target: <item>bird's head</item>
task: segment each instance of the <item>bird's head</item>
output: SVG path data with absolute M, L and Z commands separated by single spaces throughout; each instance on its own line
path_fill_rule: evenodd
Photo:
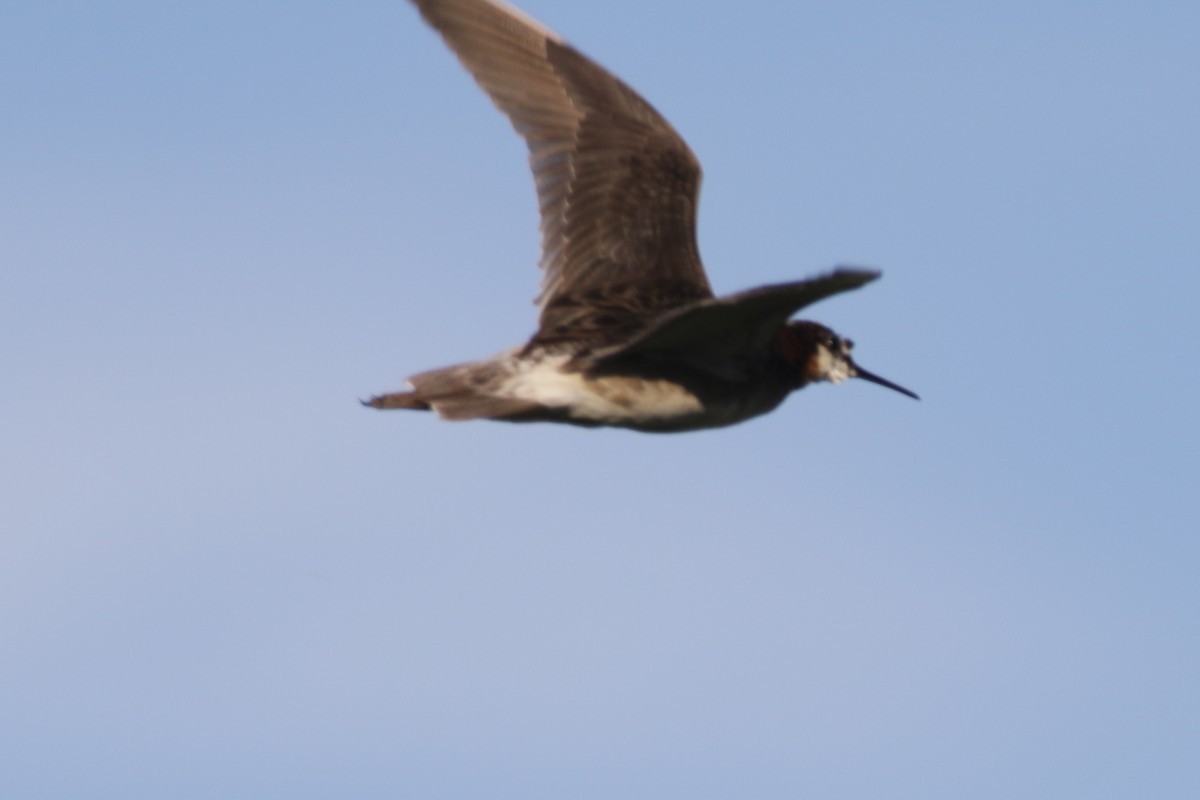
M 848 378 L 859 378 L 886 387 L 916 399 L 920 399 L 915 393 L 859 367 L 850 356 L 854 343 L 849 339 L 841 337 L 825 326 L 810 321 L 792 321 L 781 328 L 777 341 L 778 352 L 793 369 L 797 389 L 814 382 L 827 381 L 836 384 Z

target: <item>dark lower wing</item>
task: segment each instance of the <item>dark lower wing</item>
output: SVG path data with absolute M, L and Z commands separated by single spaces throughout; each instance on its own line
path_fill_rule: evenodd
M 824 276 L 797 282 L 766 286 L 717 299 L 702 301 L 666 314 L 628 342 L 597 351 L 593 356 L 597 364 L 649 353 L 720 353 L 753 352 L 768 347 L 783 324 L 800 309 L 833 295 L 858 288 L 880 276 L 879 271 L 842 268 Z

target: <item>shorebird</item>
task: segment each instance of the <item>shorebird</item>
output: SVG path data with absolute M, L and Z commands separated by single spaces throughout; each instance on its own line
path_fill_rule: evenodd
M 757 288 L 720 298 L 713 295 L 698 252 L 694 226 L 702 168 L 685 141 L 641 95 L 526 14 L 497 0 L 412 0 L 526 142 L 539 201 L 542 244 L 539 328 L 529 341 L 490 358 L 422 373 L 407 379 L 412 390 L 376 396 L 363 403 L 376 408 L 432 410 L 448 420 L 552 421 L 584 426 L 613 426 L 652 432 L 675 432 L 730 425 L 773 410 L 790 393 L 811 383 L 861 378 L 917 399 L 917 395 L 858 366 L 851 357 L 852 341 L 813 321 L 788 321 L 800 308 L 879 278 L 878 271 L 842 268 L 812 279 Z

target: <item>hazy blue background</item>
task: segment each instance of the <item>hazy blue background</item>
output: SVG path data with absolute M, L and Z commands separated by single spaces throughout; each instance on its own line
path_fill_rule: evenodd
M 806 389 L 773 415 L 724 431 L 665 437 L 553 427 L 440 423 L 430 415 L 370 412 L 356 403 L 419 370 L 491 354 L 533 330 L 537 245 L 534 195 L 519 141 L 407 2 L 37 2 L 0 6 L 0 795 L 15 798 L 1194 798 L 1200 796 L 1200 441 L 1197 319 L 1200 303 L 1200 5 L 1190 2 L 1003 3 L 526 1 L 524 7 L 636 86 L 678 126 L 707 167 L 699 239 L 719 292 L 810 275 L 840 263 L 882 267 L 883 281 L 810 310 L 812 316 L 855 338 L 862 364 L 923 394 L 920 404 L 866 383 Z

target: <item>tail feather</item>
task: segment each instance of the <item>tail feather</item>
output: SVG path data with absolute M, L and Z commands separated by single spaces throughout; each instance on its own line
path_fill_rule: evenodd
M 376 395 L 363 404 L 378 409 L 435 410 L 441 418 L 449 420 L 530 418 L 541 406 L 534 401 L 506 396 L 498 393 L 507 377 L 512 374 L 511 367 L 492 361 L 481 361 L 444 368 L 419 374 L 408 379 L 413 391 Z
M 367 400 L 361 401 L 363 405 L 379 409 L 395 409 L 400 408 L 418 410 L 430 410 L 430 405 L 425 401 L 419 398 L 415 392 L 397 392 L 373 396 Z

